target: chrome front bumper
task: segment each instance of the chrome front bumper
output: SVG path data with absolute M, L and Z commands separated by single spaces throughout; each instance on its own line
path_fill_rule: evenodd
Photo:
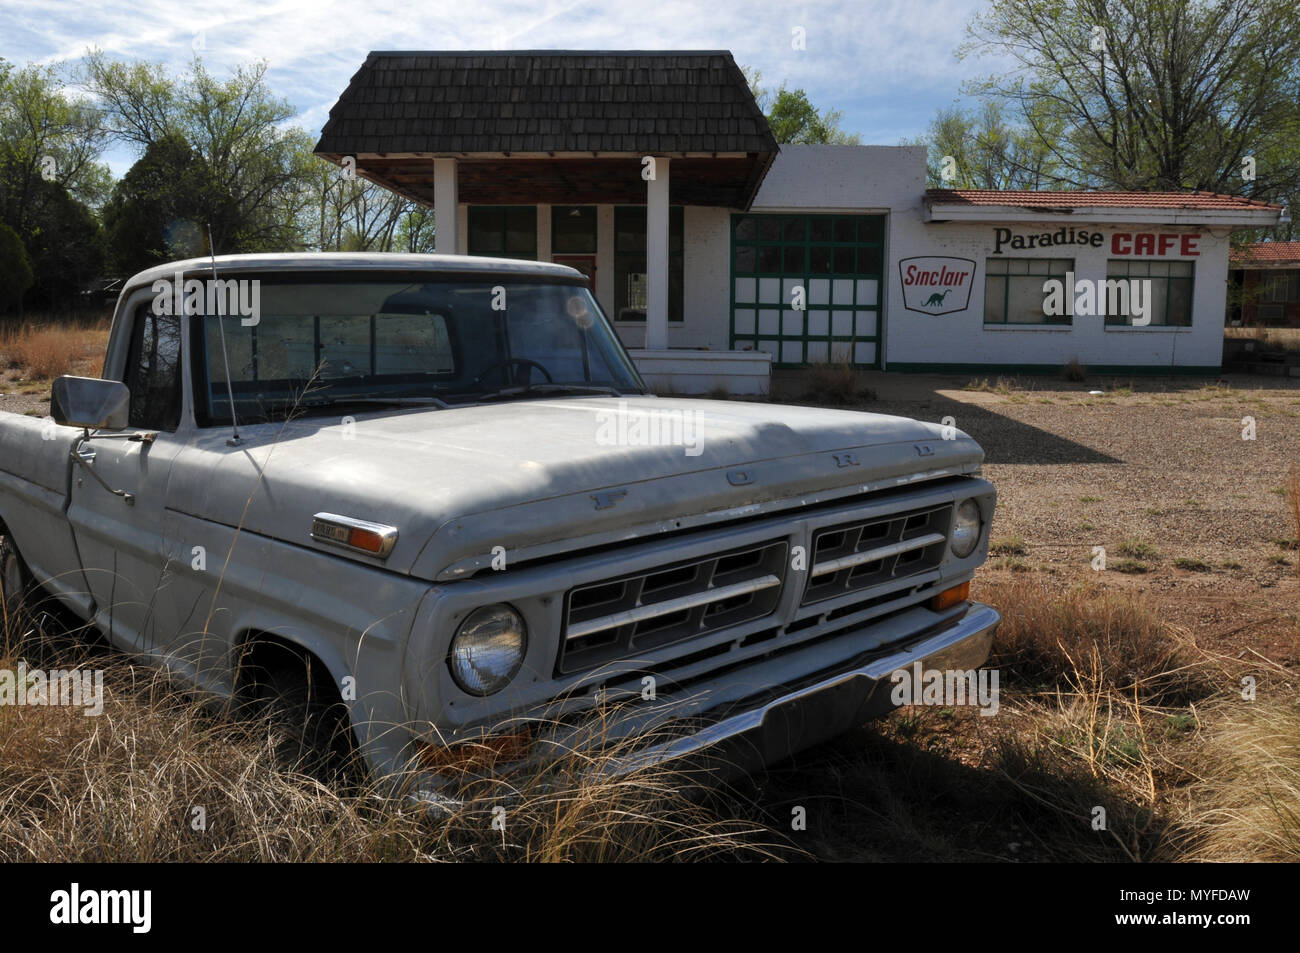
M 889 712 L 893 707 L 891 674 L 920 662 L 923 669 L 966 671 L 980 667 L 987 659 L 1000 615 L 990 606 L 973 602 L 966 613 L 944 630 L 922 636 L 851 670 L 838 673 L 733 713 L 692 733 L 639 750 L 619 759 L 609 772 L 618 777 L 652 765 L 679 760 L 688 771 L 702 770 L 718 780 L 746 773 L 820 743 Z

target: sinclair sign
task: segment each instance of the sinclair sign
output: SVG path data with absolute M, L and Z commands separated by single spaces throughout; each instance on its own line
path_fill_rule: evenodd
M 968 259 L 949 257 L 913 257 L 901 259 L 899 264 L 905 309 L 935 315 L 964 311 L 968 309 L 976 262 Z

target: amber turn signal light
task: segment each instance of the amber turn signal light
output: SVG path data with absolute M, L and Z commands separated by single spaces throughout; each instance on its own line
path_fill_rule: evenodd
M 959 585 L 948 589 L 935 596 L 930 600 L 930 608 L 934 611 L 942 611 L 969 599 L 970 591 L 970 580 Z
M 384 548 L 385 540 L 383 536 L 373 531 L 354 528 L 350 530 L 347 545 L 355 549 L 378 555 Z
M 532 743 L 531 733 L 526 729 L 506 734 L 485 735 L 476 740 L 447 745 L 422 741 L 418 742 L 420 760 L 425 768 L 449 774 L 467 774 L 487 772 L 495 766 L 520 761 L 528 756 Z

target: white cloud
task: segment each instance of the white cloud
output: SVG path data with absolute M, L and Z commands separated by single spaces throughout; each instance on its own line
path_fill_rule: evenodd
M 296 105 L 299 123 L 315 134 L 337 97 L 371 49 L 730 49 L 739 63 L 761 70 L 765 84 L 804 87 L 815 105 L 843 110 L 845 128 L 861 134 L 864 142 L 892 143 L 902 135 L 920 135 L 937 107 L 952 102 L 964 78 L 989 71 L 987 64 L 959 63 L 952 54 L 982 0 L 934 0 L 923 5 L 902 0 L 871 3 L 831 0 L 800 5 L 783 0 L 664 0 L 614 4 L 572 0 L 495 0 L 460 2 L 273 0 L 268 3 L 234 0 L 200 7 L 157 0 L 101 0 L 93 5 L 52 7 L 47 0 L 6 0 L 6 29 L 0 55 L 13 62 L 74 62 L 94 45 L 112 56 L 163 62 L 172 71 L 183 71 L 198 46 L 207 67 L 220 74 L 240 63 L 265 57 L 272 89 Z M 805 30 L 807 50 L 793 50 L 790 38 L 796 26 Z

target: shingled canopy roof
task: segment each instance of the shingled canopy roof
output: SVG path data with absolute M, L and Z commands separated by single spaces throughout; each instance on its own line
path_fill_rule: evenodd
M 333 108 L 315 152 L 335 162 L 352 155 L 359 174 L 428 205 L 433 201 L 433 157 L 457 157 L 459 201 L 471 204 L 595 203 L 640 204 L 646 200 L 640 157 L 649 154 L 671 157 L 670 202 L 748 208 L 779 147 L 743 75 L 728 51 L 651 52 L 633 51 L 510 51 L 506 52 L 371 52 Z

